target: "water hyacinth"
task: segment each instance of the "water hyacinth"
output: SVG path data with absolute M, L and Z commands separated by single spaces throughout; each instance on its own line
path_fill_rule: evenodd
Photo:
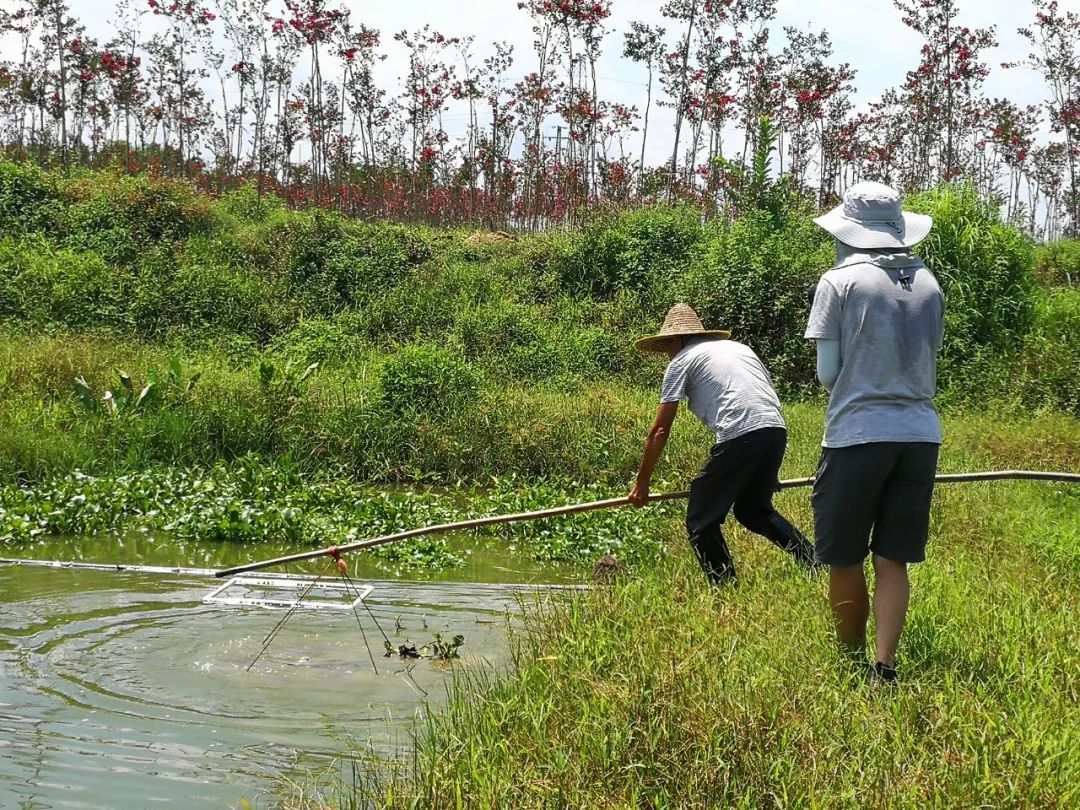
M 221 463 L 210 468 L 156 469 L 116 476 L 93 476 L 77 471 L 34 486 L 0 486 L 0 543 L 15 546 L 43 536 L 95 535 L 140 529 L 166 533 L 184 541 L 257 543 L 271 540 L 301 547 L 339 545 L 371 537 L 478 516 L 537 510 L 571 503 L 613 497 L 612 489 L 594 485 L 585 488 L 575 481 L 535 484 L 516 478 L 496 479 L 489 488 L 466 490 L 380 490 L 329 477 L 313 478 L 299 475 L 284 462 L 270 463 L 252 455 L 229 464 Z M 473 533 L 503 542 L 527 557 L 541 561 L 590 564 L 598 557 L 609 553 L 630 564 L 656 560 L 662 553 L 663 526 L 678 508 L 666 503 L 642 512 L 621 509 L 507 525 Z M 373 554 L 394 569 L 446 569 L 463 562 L 441 537 L 423 537 L 374 549 Z

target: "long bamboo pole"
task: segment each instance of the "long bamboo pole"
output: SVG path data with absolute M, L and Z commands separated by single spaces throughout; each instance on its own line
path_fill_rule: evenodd
M 215 577 L 223 578 L 276 566 L 365 549 L 420 536 L 472 529 L 494 525 L 568 515 L 629 505 L 629 497 L 615 498 L 515 514 L 491 516 L 412 529 L 339 546 L 299 553 L 215 571 Z M 1080 483 L 1080 473 L 1045 471 L 1007 470 L 971 473 L 940 474 L 935 477 L 935 483 L 950 483 L 1007 480 L 1041 480 Z M 688 489 L 649 496 L 649 503 L 687 498 L 689 494 Z M 778 489 L 805 487 L 813 484 L 814 477 L 779 481 Z

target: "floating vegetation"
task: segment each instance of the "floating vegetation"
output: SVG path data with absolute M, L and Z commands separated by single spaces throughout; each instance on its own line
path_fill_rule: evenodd
M 346 480 L 303 476 L 283 462 L 271 463 L 250 455 L 231 464 L 222 463 L 207 469 L 156 469 L 123 475 L 98 477 L 75 471 L 34 486 L 0 486 L 0 544 L 26 544 L 56 536 L 120 533 L 136 530 L 166 533 L 180 540 L 255 543 L 271 540 L 299 546 L 328 546 L 417 527 L 454 521 L 464 517 L 532 510 L 612 496 L 612 489 L 569 482 L 539 485 L 516 478 L 497 479 L 485 490 L 386 490 L 360 486 Z M 501 527 L 474 533 L 503 543 L 538 561 L 589 564 L 606 553 L 628 564 L 654 560 L 662 553 L 663 523 L 679 508 L 667 504 L 645 510 L 612 510 Z M 441 537 L 421 537 L 370 551 L 383 567 L 395 570 L 453 568 L 464 561 Z

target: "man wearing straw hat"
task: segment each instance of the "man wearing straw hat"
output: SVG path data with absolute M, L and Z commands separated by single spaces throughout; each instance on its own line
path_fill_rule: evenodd
M 765 537 L 808 567 L 814 565 L 813 550 L 806 538 L 773 508 L 772 499 L 786 447 L 786 427 L 770 377 L 757 355 L 746 345 L 729 340 L 729 331 L 705 330 L 696 312 L 686 304 L 677 304 L 668 311 L 659 334 L 637 340 L 636 349 L 667 354 L 670 360 L 664 375 L 659 407 L 648 434 L 637 477 L 629 496 L 631 503 L 640 506 L 647 502 L 651 478 L 682 400 L 717 439 L 708 459 L 691 484 L 686 521 L 690 543 L 708 579 L 717 584 L 735 579 L 735 568 L 721 528 L 730 509 L 741 524 Z
M 876 657 L 870 673 L 888 682 L 896 679 L 895 657 L 909 602 L 908 564 L 924 560 L 929 526 L 929 513 L 941 435 L 940 423 L 932 400 L 936 382 L 936 355 L 942 344 L 944 299 L 935 277 L 909 249 L 927 237 L 932 225 L 930 217 L 902 211 L 898 192 L 879 183 L 861 182 L 848 189 L 841 205 L 814 221 L 836 238 L 837 262 L 817 284 L 805 337 L 816 341 L 819 379 L 830 391 L 821 458 L 812 496 L 817 559 L 830 566 L 830 598 L 840 643 L 863 667 L 870 605 L 863 561 L 871 553 L 875 573 L 874 612 Z

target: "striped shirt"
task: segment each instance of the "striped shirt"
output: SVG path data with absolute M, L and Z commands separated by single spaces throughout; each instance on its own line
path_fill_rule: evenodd
M 716 437 L 717 442 L 723 442 L 761 428 L 786 427 L 769 373 L 753 350 L 737 341 L 703 338 L 691 339 L 670 362 L 665 372 L 660 399 L 661 404 L 687 400 L 689 409 Z

